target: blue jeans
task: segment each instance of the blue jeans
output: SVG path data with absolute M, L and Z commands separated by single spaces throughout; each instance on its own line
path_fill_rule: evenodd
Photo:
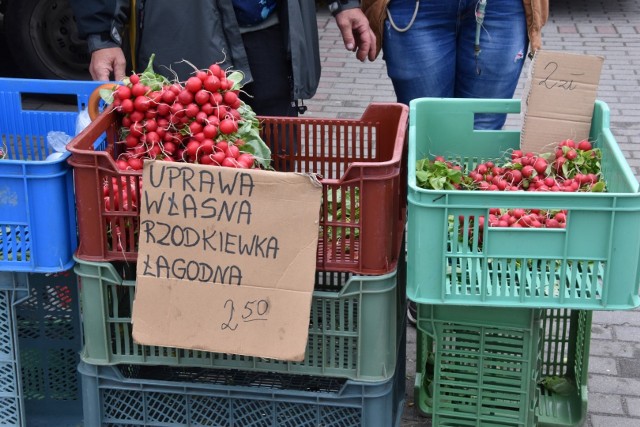
M 383 56 L 399 102 L 407 104 L 413 99 L 423 97 L 470 98 L 513 98 L 527 53 L 528 41 L 526 21 L 522 0 L 487 0 L 484 21 L 480 32 L 479 54 L 475 57 L 476 29 L 476 8 L 479 0 L 420 0 L 416 19 L 407 31 L 401 32 L 393 28 L 390 21 L 386 19 L 383 40 Z M 415 0 L 391 0 L 388 9 L 392 19 L 398 28 L 404 28 L 411 20 L 416 4 Z M 504 124 L 506 116 L 501 114 L 477 114 L 475 121 L 475 129 L 500 129 Z

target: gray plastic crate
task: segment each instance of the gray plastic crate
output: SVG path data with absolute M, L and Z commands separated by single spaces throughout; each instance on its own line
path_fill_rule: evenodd
M 77 277 L 72 271 L 53 274 L 0 273 L 0 426 L 45 426 L 54 425 L 58 427 L 79 426 L 82 418 L 81 383 L 76 369 L 82 344 L 81 337 L 77 287 Z
M 365 382 L 322 376 L 297 375 L 236 370 L 137 365 L 99 366 L 80 362 L 78 369 L 82 376 L 85 427 L 112 426 L 168 426 L 189 425 L 231 427 L 395 427 L 400 425 L 405 395 L 405 333 L 398 349 L 398 362 L 394 376 L 381 382 Z

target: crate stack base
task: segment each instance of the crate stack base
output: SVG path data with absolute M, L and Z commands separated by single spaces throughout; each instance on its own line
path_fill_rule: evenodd
M 81 280 L 81 292 L 90 291 L 82 300 L 86 323 L 92 313 L 105 313 L 108 317 L 95 319 L 101 331 L 91 338 L 87 335 L 82 362 L 77 366 L 82 378 L 84 426 L 121 425 L 153 426 L 162 425 L 188 425 L 260 427 L 346 427 L 399 427 L 405 399 L 406 337 L 405 270 L 403 261 L 395 272 L 379 276 L 358 276 L 345 273 L 318 273 L 310 319 L 309 344 L 304 362 L 295 363 L 234 355 L 134 345 L 130 333 L 130 299 L 136 283 L 124 280 L 112 264 L 77 261 L 76 270 Z M 91 301 L 100 303 L 90 307 L 83 305 Z M 101 343 L 98 348 L 91 347 L 97 342 Z
M 421 413 L 432 417 L 435 426 L 480 426 L 487 425 L 537 427 L 581 426 L 585 420 L 587 408 L 587 377 L 592 311 L 564 310 L 502 309 L 471 307 L 462 308 L 418 305 L 418 320 L 416 375 L 414 390 L 414 400 Z
M 81 362 L 78 368 L 83 380 L 84 426 L 90 427 L 126 425 L 131 426 L 184 425 L 262 427 L 346 427 L 399 427 L 404 404 L 405 379 L 404 375 L 405 353 L 401 352 L 395 374 L 387 380 L 378 382 L 362 382 L 338 378 L 248 371 L 137 365 L 103 366 L 91 365 Z
M 81 334 L 76 276 L 70 271 L 53 275 L 18 273 L 0 273 L 0 338 L 2 342 L 0 361 L 0 426 L 28 426 L 50 425 L 54 418 L 56 427 L 79 426 L 82 420 L 81 383 L 76 368 L 80 360 Z

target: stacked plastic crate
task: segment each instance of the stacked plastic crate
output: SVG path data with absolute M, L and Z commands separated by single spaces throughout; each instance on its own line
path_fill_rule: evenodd
M 81 304 L 85 343 L 79 368 L 83 381 L 85 426 L 118 425 L 305 426 L 346 426 L 387 427 L 399 424 L 404 399 L 405 365 L 405 266 L 403 237 L 406 193 L 404 145 L 408 115 L 408 107 L 397 104 L 371 104 L 359 120 L 262 117 L 262 136 L 273 152 L 273 167 L 280 171 L 319 173 L 323 187 L 315 287 L 309 321 L 309 337 L 304 361 L 294 363 L 256 357 L 141 345 L 132 339 L 131 313 L 136 281 L 138 211 L 117 206 L 106 211 L 103 189 L 103 182 L 125 185 L 142 177 L 139 171 L 119 171 L 115 163 L 120 147 L 115 143 L 118 125 L 116 115 L 104 112 L 70 144 L 74 170 L 80 240 L 75 270 L 81 280 Z M 101 151 L 90 148 L 103 133 L 108 141 Z M 131 232 L 112 233 L 116 228 Z
M 40 80 L 0 79 L 0 425 L 7 426 L 35 425 L 44 420 L 56 419 L 57 426 L 76 425 L 82 419 L 81 384 L 76 369 L 81 348 L 80 320 L 76 277 L 72 270 L 73 254 L 77 244 L 74 198 L 71 167 L 67 163 L 68 153 L 54 151 L 47 141 L 47 134 L 52 130 L 74 136 L 78 114 L 87 104 L 89 96 L 98 85 L 92 82 L 71 82 Z M 60 111 L 50 111 L 43 107 L 44 102 L 48 105 L 60 105 Z
M 608 107 L 600 101 L 596 101 L 589 140 L 602 151 L 601 168 L 608 192 L 567 193 L 427 190 L 417 187 L 415 161 L 440 155 L 473 169 L 478 163 L 507 157 L 520 146 L 519 130 L 474 131 L 474 114 L 482 113 L 519 114 L 519 100 L 420 99 L 410 103 L 407 260 L 408 270 L 407 295 L 418 304 L 418 343 L 415 390 L 416 405 L 439 426 L 579 426 L 584 422 L 587 408 L 587 375 L 592 310 L 629 310 L 639 305 L 640 201 L 639 185 L 610 131 Z M 567 210 L 566 229 L 480 227 L 476 218 L 489 216 L 489 208 Z

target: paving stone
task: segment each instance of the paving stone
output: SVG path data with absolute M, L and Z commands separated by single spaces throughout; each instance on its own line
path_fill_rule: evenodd
M 595 413 L 601 413 L 621 415 L 626 415 L 623 406 L 623 400 L 621 396 L 617 395 L 610 395 L 598 393 L 589 393 L 588 398 L 588 406 L 589 410 Z
M 594 427 L 638 427 L 640 424 L 640 418 L 636 418 L 634 419 L 630 418 L 596 415 L 591 416 L 591 425 Z
M 626 406 L 628 411 L 631 416 L 640 418 L 640 398 L 625 397 L 624 400 L 626 402 Z

